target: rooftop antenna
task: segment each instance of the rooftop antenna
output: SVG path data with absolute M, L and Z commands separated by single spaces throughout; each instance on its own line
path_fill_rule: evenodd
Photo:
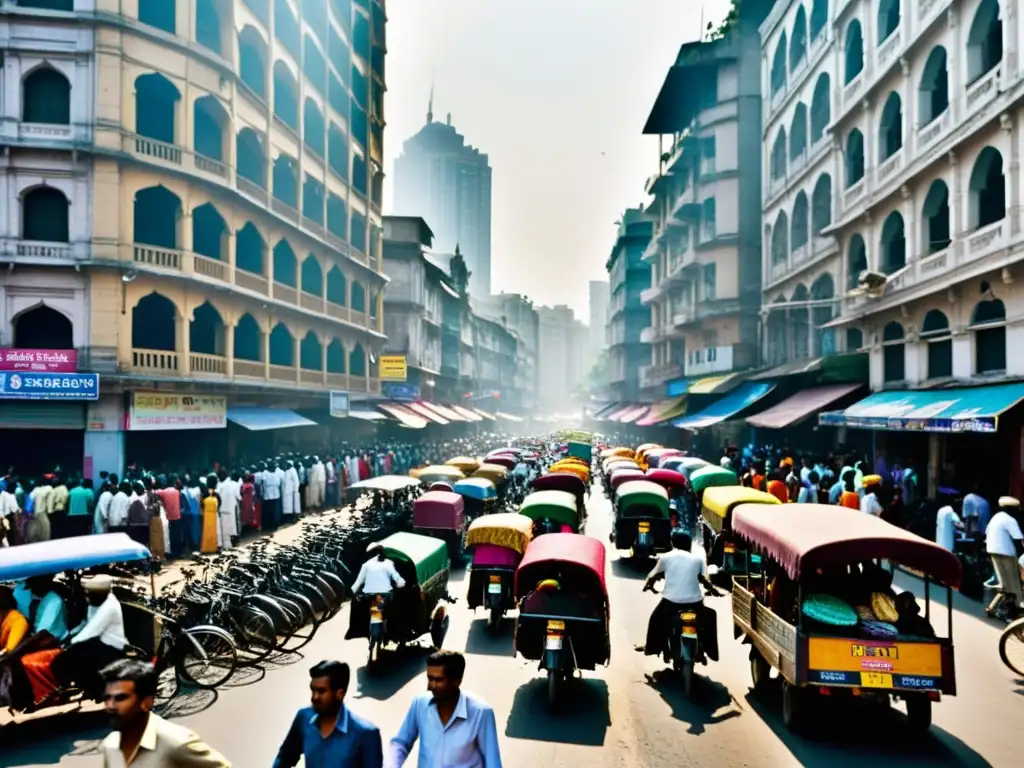
M 434 82 L 432 77 L 429 99 L 428 103 L 427 122 L 428 125 L 433 122 L 433 112 L 434 90 Z

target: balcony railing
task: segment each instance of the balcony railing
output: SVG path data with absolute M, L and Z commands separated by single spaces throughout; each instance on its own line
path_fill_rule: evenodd
M 640 381 L 642 387 L 649 387 L 658 386 L 672 379 L 683 376 L 683 366 L 677 362 L 671 362 L 663 364 L 644 366 L 640 368 Z
M 86 242 L 73 243 L 25 240 L 14 238 L 4 238 L 0 247 L 0 259 L 6 261 L 39 264 L 52 264 L 62 261 L 76 261 L 90 258 L 90 243 Z

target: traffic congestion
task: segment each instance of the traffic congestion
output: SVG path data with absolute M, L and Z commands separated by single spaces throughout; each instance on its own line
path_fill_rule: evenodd
M 403 474 L 383 472 L 348 484 L 342 497 L 285 528 L 156 566 L 150 546 L 119 530 L 0 548 L 0 702 L 0 766 L 135 765 L 334 766 L 519 766 L 534 763 L 595 766 L 864 764 L 1009 765 L 1017 758 L 1012 729 L 1024 712 L 1024 625 L 998 620 L 959 592 L 963 565 L 949 549 L 858 509 L 771 493 L 742 466 L 655 444 L 627 445 L 589 432 L 569 431 L 527 439 L 493 435 L 445 458 L 432 454 Z M 1020 504 L 1004 496 L 999 512 L 1017 518 Z M 186 752 L 207 762 L 185 762 Z

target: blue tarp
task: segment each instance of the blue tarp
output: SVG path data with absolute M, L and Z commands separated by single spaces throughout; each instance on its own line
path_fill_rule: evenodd
M 821 425 L 892 431 L 960 433 L 994 433 L 998 429 L 998 416 L 1024 399 L 1024 382 L 982 387 L 913 391 L 886 391 L 875 393 L 842 411 L 822 413 L 818 418 Z
M 672 422 L 674 427 L 696 430 L 708 427 L 726 420 L 749 407 L 768 394 L 775 386 L 775 382 L 747 382 L 731 393 L 696 414 L 685 416 Z
M 316 426 L 316 423 L 290 410 L 282 409 L 251 407 L 227 407 L 227 419 L 251 431 L 261 431 L 302 426 Z
M 469 478 L 455 483 L 453 487 L 455 492 L 463 496 L 479 500 L 484 500 L 496 498 L 496 489 L 493 482 L 484 478 Z
M 10 581 L 115 563 L 150 559 L 150 551 L 123 533 L 113 533 L 66 538 L 0 549 L 0 582 Z

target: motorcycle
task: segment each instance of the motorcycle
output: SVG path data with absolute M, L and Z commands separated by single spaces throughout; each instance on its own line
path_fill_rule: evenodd
M 671 661 L 673 670 L 682 677 L 684 694 L 687 698 L 691 698 L 696 664 L 707 665 L 707 657 L 701 644 L 699 634 L 699 615 L 696 609 L 684 609 L 676 613 L 672 620 L 667 639 L 668 657 Z M 653 583 L 645 585 L 644 590 L 656 594 L 660 594 Z M 718 591 L 704 590 L 707 596 L 722 596 Z

